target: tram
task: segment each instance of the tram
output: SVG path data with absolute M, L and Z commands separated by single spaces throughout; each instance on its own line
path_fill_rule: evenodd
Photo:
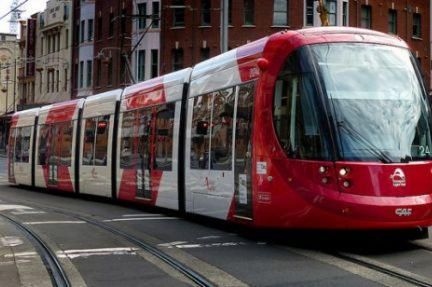
M 405 42 L 398 38 L 374 31 L 354 28 L 329 27 L 280 32 L 232 50 L 189 68 L 110 92 L 15 113 L 12 119 L 9 141 L 9 183 L 47 189 L 57 192 L 89 194 L 211 217 L 260 228 L 341 229 L 406 229 L 423 228 L 432 225 L 432 171 L 431 112 L 416 62 Z

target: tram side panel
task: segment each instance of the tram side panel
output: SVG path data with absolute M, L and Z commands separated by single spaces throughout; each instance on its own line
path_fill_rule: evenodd
M 186 69 L 127 88 L 124 93 L 119 115 L 119 134 L 117 146 L 118 161 L 117 170 L 117 197 L 120 199 L 177 210 L 179 206 L 178 167 L 179 133 L 182 95 L 185 80 L 190 73 L 190 69 Z
M 122 90 L 116 90 L 87 98 L 83 107 L 83 114 L 81 122 L 79 165 L 80 176 L 79 180 L 80 188 L 79 186 L 80 193 L 109 197 L 112 197 L 111 187 L 112 171 L 111 166 L 113 162 L 112 157 L 113 131 L 114 127 L 116 102 L 120 100 Z
M 32 185 L 32 169 L 34 126 L 39 109 L 33 109 L 17 113 L 13 116 L 12 123 L 12 128 L 10 134 L 9 157 L 9 177 L 12 183 L 30 186 Z
M 36 140 L 35 157 L 35 185 L 38 187 L 47 188 L 53 190 L 67 192 L 75 192 L 74 180 L 75 176 L 75 144 L 77 135 L 78 117 L 78 113 L 84 100 L 76 100 L 68 102 L 42 107 L 40 114 L 38 127 L 38 136 Z

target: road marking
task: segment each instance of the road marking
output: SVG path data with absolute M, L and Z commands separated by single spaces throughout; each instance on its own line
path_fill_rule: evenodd
M 0 211 L 13 210 L 23 211 L 24 210 L 33 209 L 33 208 L 26 206 L 22 205 L 10 204 L 0 204 Z
M 122 215 L 122 217 L 148 217 L 163 216 L 163 214 L 126 214 Z
M 173 242 L 158 244 L 158 246 L 169 248 L 189 249 L 194 248 L 204 248 L 223 247 L 229 247 L 246 245 L 248 243 L 244 242 L 220 242 L 203 244 L 197 243 L 189 243 L 185 241 L 175 241 Z
M 102 221 L 105 222 L 111 222 L 128 221 L 135 221 L 152 220 L 171 220 L 180 219 L 177 217 L 145 217 L 141 218 L 120 218 L 105 220 Z
M 11 214 L 16 215 L 22 215 L 37 214 L 44 214 L 47 212 L 41 211 L 34 211 L 28 210 L 30 211 L 12 211 Z
M 24 244 L 23 243 L 22 239 L 18 237 L 14 236 L 4 236 L 6 237 L 1 237 L 0 240 L 1 245 L 7 247 L 12 247 L 20 245 Z
M 12 258 L 16 257 L 29 258 L 39 257 L 39 255 L 34 251 L 30 251 L 26 252 L 18 252 L 11 254 L 5 254 L 4 257 L 7 258 Z
M 57 256 L 60 258 L 64 258 L 66 257 L 72 259 L 79 258 L 81 257 L 86 258 L 92 256 L 96 256 L 129 255 L 137 255 L 136 251 L 140 249 L 139 248 L 127 247 L 119 247 L 115 248 L 104 248 L 92 249 L 70 250 L 66 250 L 57 252 Z
M 36 221 L 34 222 L 23 222 L 23 224 L 28 225 L 35 225 L 52 224 L 83 224 L 87 222 L 83 221 L 42 221 L 36 222 Z

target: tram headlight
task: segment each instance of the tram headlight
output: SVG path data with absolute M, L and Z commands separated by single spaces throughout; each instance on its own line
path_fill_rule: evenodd
M 348 174 L 349 170 L 348 168 L 341 168 L 339 171 L 339 175 L 342 176 L 346 176 Z
M 319 168 L 319 172 L 320 174 L 324 174 L 327 170 L 328 169 L 324 166 L 320 166 Z

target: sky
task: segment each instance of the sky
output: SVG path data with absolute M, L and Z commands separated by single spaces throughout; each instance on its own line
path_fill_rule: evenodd
M 19 8 L 22 10 L 26 10 L 21 13 L 21 19 L 26 19 L 31 15 L 37 12 L 43 11 L 45 9 L 47 0 L 30 0 L 22 6 Z M 1 17 L 10 11 L 13 0 L 0 0 L 1 1 L 0 8 L 0 17 Z M 3 33 L 10 33 L 9 26 L 10 14 L 0 21 L 0 32 Z M 19 0 L 18 3 L 22 3 L 23 1 L 24 0 Z

